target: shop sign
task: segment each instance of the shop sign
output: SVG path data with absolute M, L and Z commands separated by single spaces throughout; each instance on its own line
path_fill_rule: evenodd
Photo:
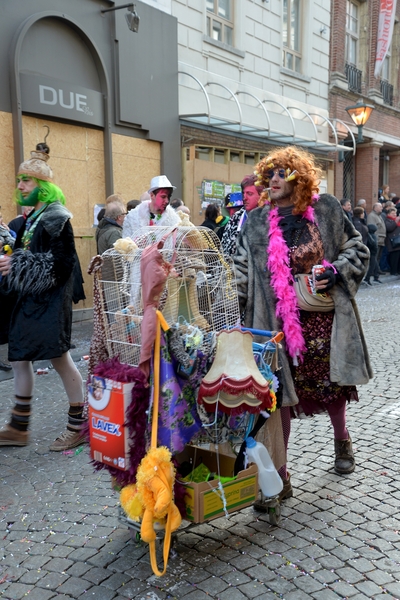
M 76 121 L 98 126 L 104 126 L 103 96 L 100 92 L 79 86 L 57 79 L 36 75 L 20 73 L 22 107 L 21 111 Z

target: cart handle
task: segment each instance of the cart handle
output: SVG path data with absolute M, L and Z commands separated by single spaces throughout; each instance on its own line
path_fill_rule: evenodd
M 243 331 L 247 331 L 253 333 L 254 335 L 258 335 L 271 338 L 269 341 L 276 343 L 278 343 L 282 340 L 284 336 L 283 332 L 277 332 L 274 336 L 274 332 L 266 330 L 262 330 L 250 328 L 241 327 L 242 332 Z

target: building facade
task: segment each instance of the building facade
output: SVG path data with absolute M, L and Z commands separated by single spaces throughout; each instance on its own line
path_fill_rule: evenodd
M 2 178 L 1 212 L 6 220 L 11 220 L 18 212 L 12 199 L 17 167 L 43 139 L 49 126 L 50 163 L 55 176 L 55 183 L 64 190 L 68 207 L 74 215 L 72 222 L 78 253 L 84 274 L 91 257 L 97 252 L 94 237 L 95 207 L 104 203 L 107 196 L 113 193 L 121 193 L 126 201 L 138 197 L 148 189 L 151 177 L 166 172 L 179 191 L 181 178 L 178 97 L 177 48 L 177 20 L 167 13 L 145 4 L 136 7 L 141 20 L 137 33 L 128 28 L 132 14 L 126 9 L 102 13 L 116 4 L 107 0 L 37 0 L 30 2 L 23 0 L 3 0 L 0 5 L 0 142 Z M 85 309 L 92 307 L 92 280 L 85 276 L 85 291 L 87 298 L 78 308 Z
M 334 165 L 337 148 L 341 144 L 336 126 L 329 118 L 329 76 L 330 0 L 281 0 L 274 2 L 263 0 L 165 0 L 161 2 L 147 0 L 152 6 L 156 6 L 176 17 L 178 24 L 179 109 L 181 132 L 183 187 L 184 201 L 191 209 L 194 222 L 198 224 L 203 220 L 205 185 L 215 181 L 219 184 L 219 201 L 224 189 L 223 184 L 235 184 L 252 171 L 255 163 L 274 145 L 298 144 L 314 153 L 323 169 L 322 191 L 334 191 Z
M 367 202 L 367 210 L 371 210 L 373 203 L 378 200 L 379 190 L 387 183 L 390 187 L 390 191 L 400 195 L 400 97 L 399 93 L 400 5 L 396 7 L 392 39 L 379 76 L 375 78 L 375 70 L 379 33 L 379 18 L 381 9 L 396 6 L 396 2 L 382 2 L 367 0 L 332 0 L 331 27 L 331 48 L 330 59 L 331 69 L 330 92 L 330 118 L 344 123 L 357 138 L 357 130 L 345 109 L 362 100 L 373 107 L 371 116 L 363 128 L 363 143 L 356 143 L 354 153 L 338 156 L 336 161 L 334 191 L 337 198 L 349 198 L 354 204 L 363 197 Z M 344 131 L 342 137 L 343 143 L 353 145 L 353 141 Z

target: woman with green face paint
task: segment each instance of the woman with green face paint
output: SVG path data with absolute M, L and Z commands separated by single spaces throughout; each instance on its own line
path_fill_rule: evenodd
M 0 432 L 0 446 L 25 446 L 29 440 L 29 424 L 34 383 L 32 361 L 48 359 L 62 379 L 69 402 L 67 430 L 50 446 L 50 450 L 63 451 L 84 443 L 83 424 L 83 384 L 81 376 L 69 353 L 71 338 L 73 274 L 77 259 L 72 228 L 70 222 L 72 215 L 65 207 L 64 193 L 52 182 L 53 174 L 47 162 L 49 158 L 49 147 L 45 144 L 39 144 L 29 158 L 20 165 L 17 175 L 17 187 L 13 196 L 19 205 L 34 207 L 18 234 L 12 256 L 0 256 L 0 272 L 3 284 L 12 295 L 14 301 L 9 330 L 9 357 L 14 373 L 15 404 L 9 422 Z M 47 415 L 49 423 L 52 415 Z

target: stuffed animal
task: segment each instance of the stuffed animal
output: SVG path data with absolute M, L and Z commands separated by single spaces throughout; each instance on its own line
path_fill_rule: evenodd
M 120 495 L 120 499 L 121 505 L 127 517 L 133 521 L 138 522 L 140 521 L 143 515 L 144 510 L 139 497 L 136 484 L 129 484 L 121 489 Z
M 172 464 L 170 451 L 165 447 L 151 448 L 142 460 L 137 472 L 137 490 L 143 509 L 143 513 L 141 529 L 141 536 L 144 541 L 150 543 L 156 539 L 156 533 L 154 529 L 154 521 L 158 521 L 166 517 L 170 520 L 171 531 L 175 531 L 181 525 L 181 515 L 173 500 L 173 487 L 175 475 L 175 470 Z
M 130 238 L 122 238 L 114 242 L 113 246 L 115 250 L 121 254 L 128 254 L 139 248 L 138 247 L 137 244 Z
M 189 216 L 188 214 L 183 212 L 178 209 L 177 211 L 177 215 L 178 215 L 180 219 L 180 223 L 178 223 L 178 227 L 184 226 L 185 227 L 195 227 L 193 223 L 190 221 Z

